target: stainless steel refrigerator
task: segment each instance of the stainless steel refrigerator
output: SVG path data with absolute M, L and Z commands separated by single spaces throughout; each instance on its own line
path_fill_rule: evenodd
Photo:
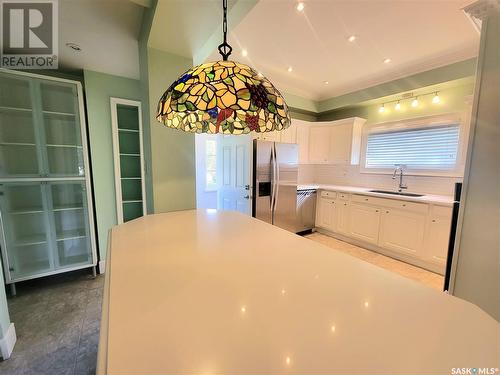
M 294 232 L 297 230 L 297 217 L 296 213 L 297 195 L 298 161 L 298 145 L 292 144 L 253 140 L 253 193 L 252 212 L 254 217 L 287 230 Z

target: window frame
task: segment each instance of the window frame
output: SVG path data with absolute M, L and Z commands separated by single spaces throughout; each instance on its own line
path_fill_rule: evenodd
M 218 143 L 216 137 L 207 137 L 204 141 L 204 179 L 205 191 L 207 192 L 216 191 L 218 188 L 217 180 L 218 176 L 217 169 L 217 162 Z M 209 169 L 208 168 L 208 161 L 209 157 L 215 157 L 215 169 L 213 170 L 215 173 L 215 183 L 209 183 L 207 178 Z M 211 155 L 208 155 L 208 142 L 213 142 L 215 145 L 215 154 Z
M 459 137 L 456 163 L 454 169 L 409 169 L 405 170 L 405 175 L 424 176 L 453 177 L 463 177 L 465 164 L 469 125 L 465 115 L 461 113 L 451 113 L 443 115 L 428 116 L 410 119 L 372 124 L 365 125 L 362 134 L 361 154 L 360 163 L 360 173 L 371 174 L 392 174 L 395 168 L 372 168 L 366 167 L 366 159 L 368 136 L 373 133 L 403 130 L 412 130 L 430 128 L 455 124 L 459 125 Z

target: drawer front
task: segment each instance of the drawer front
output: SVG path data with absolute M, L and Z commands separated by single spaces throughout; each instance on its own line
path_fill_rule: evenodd
M 337 192 L 331 191 L 322 191 L 321 193 L 321 197 L 330 198 L 335 199 L 337 196 Z
M 395 199 L 393 200 L 385 199 L 383 200 L 388 202 L 384 205 L 388 207 L 395 208 L 406 211 L 410 211 L 416 213 L 427 214 L 428 210 L 428 204 L 424 203 L 418 203 L 400 200 Z
M 432 208 L 432 216 L 438 216 L 447 218 L 447 217 L 451 218 L 452 214 L 452 207 L 440 206 L 434 205 Z
M 375 197 L 355 194 L 352 197 L 352 201 L 356 202 L 370 204 L 390 208 L 396 208 L 402 210 L 406 210 L 418 213 L 426 214 L 428 211 L 428 204 L 424 203 L 418 203 L 406 201 L 398 199 L 391 199 Z
M 343 200 L 349 200 L 350 196 L 350 194 L 346 193 L 338 192 L 337 194 L 337 198 Z
M 351 200 L 354 202 L 369 204 L 378 205 L 383 205 L 384 201 L 386 201 L 386 199 L 378 198 L 377 197 L 361 195 L 357 194 L 353 194 Z

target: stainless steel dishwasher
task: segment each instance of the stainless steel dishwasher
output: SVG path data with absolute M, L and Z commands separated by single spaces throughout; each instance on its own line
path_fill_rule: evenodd
M 312 230 L 315 226 L 316 206 L 316 198 L 317 194 L 315 189 L 305 189 L 301 190 L 297 189 L 297 204 L 296 208 L 297 226 L 296 233 Z

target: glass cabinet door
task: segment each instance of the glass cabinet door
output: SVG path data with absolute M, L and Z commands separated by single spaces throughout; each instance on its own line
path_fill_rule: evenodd
M 84 166 L 82 142 L 77 97 L 74 85 L 70 85 L 57 82 L 51 83 L 44 81 L 40 85 L 43 126 L 46 158 L 45 173 L 47 177 L 76 176 L 84 176 Z
M 0 183 L 0 208 L 5 246 L 3 250 L 7 257 L 11 280 L 47 272 L 53 269 L 53 259 L 50 242 L 50 231 L 48 226 L 47 205 L 44 189 L 44 183 L 34 182 L 30 183 Z
M 40 173 L 40 167 L 39 162 L 40 150 L 37 144 L 37 130 L 34 125 L 35 114 L 34 114 L 31 102 L 32 88 L 29 80 L 24 78 L 14 78 L 4 73 L 0 73 L 0 178 L 7 177 L 38 177 Z
M 50 193 L 51 209 L 52 222 L 54 226 L 56 249 L 56 267 L 61 268 L 66 268 L 73 265 L 90 264 L 92 261 L 88 212 L 86 193 L 84 181 L 76 181 L 74 182 L 50 182 L 48 186 Z

